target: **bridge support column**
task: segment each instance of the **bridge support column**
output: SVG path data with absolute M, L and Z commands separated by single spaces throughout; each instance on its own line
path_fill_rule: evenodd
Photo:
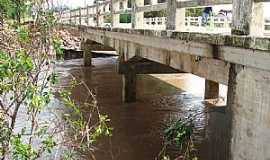
M 205 99 L 214 99 L 219 98 L 219 83 L 209 80 L 206 79 L 205 82 Z
M 89 44 L 86 43 L 88 42 L 81 42 L 81 50 L 83 50 L 83 54 L 84 66 L 91 66 L 92 64 L 92 60 L 91 45 Z
M 232 64 L 230 70 L 229 80 L 228 99 L 228 105 L 227 109 L 231 120 L 230 124 L 231 128 L 230 137 L 231 135 L 230 148 L 231 156 L 230 160 L 249 160 L 270 159 L 270 151 L 269 153 L 270 145 L 270 92 L 270 71 L 255 69 L 257 68 L 246 67 L 236 64 Z
M 123 80 L 123 86 L 122 95 L 123 101 L 128 103 L 133 102 L 137 101 L 136 100 L 136 72 L 135 74 L 134 70 L 130 70 L 130 72 L 128 73 L 126 73 L 122 76 Z

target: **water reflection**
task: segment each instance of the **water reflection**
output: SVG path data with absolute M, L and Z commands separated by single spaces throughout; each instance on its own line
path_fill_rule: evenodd
M 111 124 L 114 128 L 113 137 L 100 139 L 99 143 L 96 146 L 97 150 L 95 154 L 97 160 L 150 160 L 155 158 L 158 154 L 162 147 L 163 139 L 163 131 L 170 122 L 179 118 L 200 113 L 195 120 L 195 141 L 199 154 L 200 159 L 211 160 L 222 160 L 223 158 L 209 157 L 213 150 L 218 152 L 217 142 L 221 144 L 224 142 L 219 138 L 223 131 L 223 126 L 225 119 L 225 113 L 223 108 L 221 107 L 216 110 L 212 110 L 210 114 L 204 113 L 213 107 L 205 104 L 203 100 L 204 86 L 204 79 L 187 74 L 157 75 L 137 75 L 137 85 L 138 101 L 135 103 L 128 104 L 122 102 L 122 78 L 116 71 L 117 57 L 109 57 L 105 58 L 94 58 L 93 63 L 94 67 L 90 68 L 86 68 L 82 67 L 82 59 L 70 60 L 64 62 L 58 63 L 57 68 L 61 75 L 61 82 L 66 82 L 70 80 L 69 73 L 80 79 L 85 81 L 88 86 L 94 91 L 97 97 L 101 112 L 108 114 L 111 120 Z M 85 100 L 85 91 L 78 87 L 73 93 L 73 97 L 79 102 Z M 170 154 L 175 156 L 177 152 L 177 148 L 170 148 Z M 82 159 L 90 159 L 89 153 L 82 153 Z

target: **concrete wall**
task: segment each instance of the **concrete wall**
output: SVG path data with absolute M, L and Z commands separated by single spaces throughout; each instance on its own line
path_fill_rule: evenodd
M 228 109 L 231 114 L 231 138 L 231 159 L 240 160 L 266 160 L 270 159 L 270 116 L 270 73 L 269 71 L 261 70 L 251 67 L 247 67 L 240 65 L 232 65 L 230 72 L 230 76 L 228 98 Z

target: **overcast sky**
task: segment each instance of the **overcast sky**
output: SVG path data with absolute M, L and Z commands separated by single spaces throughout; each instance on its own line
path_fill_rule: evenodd
M 76 8 L 82 6 L 84 6 L 88 4 L 88 5 L 92 5 L 94 0 L 52 0 L 55 2 L 53 3 L 57 3 L 54 5 L 66 5 L 72 8 Z M 270 2 L 266 2 L 268 3 L 265 3 L 265 15 L 266 17 L 270 17 Z

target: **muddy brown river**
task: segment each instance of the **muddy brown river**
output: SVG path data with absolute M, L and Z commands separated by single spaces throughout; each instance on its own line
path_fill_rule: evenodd
M 117 57 L 104 57 L 102 58 L 93 58 L 92 62 L 95 67 L 82 67 L 83 62 L 82 59 L 75 59 L 57 63 L 57 69 L 60 74 L 61 82 L 64 83 L 70 80 L 69 72 L 85 82 L 93 90 L 96 95 L 101 112 L 108 114 L 111 121 L 111 126 L 114 128 L 112 137 L 100 139 L 96 145 L 95 156 L 97 160 L 154 160 L 162 148 L 164 140 L 163 135 L 164 130 L 170 122 L 192 115 L 199 114 L 195 121 L 195 146 L 200 160 L 225 160 L 227 157 L 217 157 L 226 152 L 223 146 L 223 135 L 225 119 L 224 106 L 215 107 L 207 103 L 203 100 L 204 88 L 204 79 L 188 74 L 152 75 L 137 75 L 137 103 L 122 103 L 122 77 L 117 72 Z M 85 97 L 85 92 L 79 88 L 74 90 L 73 95 L 77 101 L 83 101 Z M 172 157 L 176 157 L 178 149 L 171 146 L 169 153 Z M 81 159 L 91 159 L 87 152 L 81 154 Z

